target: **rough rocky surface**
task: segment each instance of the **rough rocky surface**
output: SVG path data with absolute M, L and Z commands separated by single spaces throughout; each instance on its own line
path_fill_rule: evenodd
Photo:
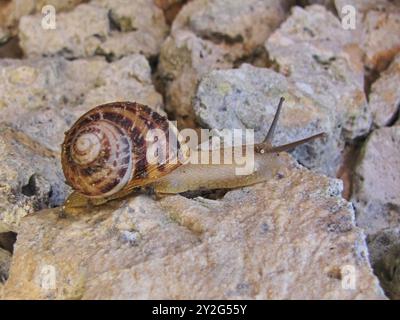
M 359 299 L 386 298 L 400 299 L 399 180 L 399 98 L 400 0 L 250 0 L 246 1 L 218 0 L 90 0 L 9 0 L 0 3 L 0 298 L 66 299 L 115 298 L 244 298 Z M 341 183 L 298 166 L 295 162 L 278 176 L 265 183 L 231 191 L 208 192 L 209 199 L 186 194 L 156 199 L 144 194 L 125 198 L 74 216 L 62 215 L 60 208 L 40 209 L 60 205 L 68 192 L 60 168 L 59 151 L 64 132 L 84 112 L 96 105 L 117 100 L 135 100 L 164 113 L 161 92 L 164 96 L 169 115 L 176 118 L 181 127 L 254 128 L 257 142 L 265 136 L 280 97 L 287 98 L 273 143 L 282 144 L 322 131 L 328 132 L 328 139 L 319 140 L 296 149 L 292 155 L 308 168 L 351 181 L 355 167 L 353 188 L 346 187 L 346 195 L 354 204 L 344 201 Z M 357 11 L 356 30 L 344 30 L 339 19 L 343 5 L 353 5 Z M 57 11 L 56 30 L 44 30 L 41 26 L 43 4 L 53 4 Z M 361 144 L 360 159 L 349 160 Z M 3 285 L 11 264 L 9 280 Z
M 2 286 L 7 279 L 11 260 L 11 253 L 1 248 L 0 249 L 0 298 L 1 296 Z
M 58 155 L 34 141 L 28 136 L 4 124 L 0 126 L 0 181 L 1 185 L 0 192 L 0 232 L 5 232 L 10 230 L 16 231 L 21 218 L 33 212 L 49 206 L 60 205 L 65 197 L 68 191 L 63 182 L 63 176 Z
M 69 61 L 62 58 L 19 60 L 4 59 L 0 61 L 0 112 L 3 121 L 12 122 L 14 126 L 27 133 L 36 140 L 54 151 L 59 151 L 59 146 L 63 139 L 64 133 L 82 113 L 99 104 L 115 101 L 133 100 L 147 105 L 161 112 L 162 108 L 162 96 L 155 91 L 151 79 L 151 70 L 148 62 L 143 56 L 134 54 L 112 63 L 107 63 L 103 58 L 87 59 Z
M 141 102 L 161 112 L 162 98 L 154 89 L 151 80 L 151 70 L 147 61 L 142 55 L 131 55 L 113 63 L 107 63 L 103 58 L 68 61 L 62 58 L 23 60 L 4 59 L 0 63 L 0 112 L 2 121 L 6 121 L 13 125 L 1 124 L 1 150 L 0 185 L 0 232 L 11 230 L 16 231 L 21 217 L 44 207 L 60 205 L 65 198 L 67 190 L 61 170 L 59 157 L 60 145 L 64 138 L 64 133 L 81 114 L 99 104 L 120 100 L 131 100 Z
M 197 116 L 201 123 L 210 128 L 222 130 L 226 128 L 239 129 L 255 129 L 255 142 L 260 142 L 265 138 L 278 104 L 280 97 L 285 97 L 284 106 L 274 140 L 275 146 L 291 142 L 322 132 L 329 132 L 329 137 L 325 142 L 320 140 L 295 149 L 295 157 L 303 164 L 326 173 L 334 174 L 340 158 L 340 153 L 343 146 L 336 128 L 342 124 L 331 120 L 335 118 L 331 111 L 310 96 L 309 92 L 284 76 L 270 69 L 254 67 L 245 63 L 239 69 L 219 70 L 213 71 L 203 77 L 199 85 L 194 102 L 194 108 Z
M 41 13 L 42 8 L 46 5 L 53 5 L 57 12 L 70 10 L 71 9 L 83 1 L 81 0 L 7 0 L 0 3 L 0 29 L 4 28 L 3 29 L 8 38 L 9 37 L 16 34 L 17 30 L 18 23 L 21 17 L 37 12 Z M 1 43 L 1 35 L 0 37 L 0 45 Z
M 363 147 L 355 172 L 354 185 L 355 192 L 353 198 L 357 211 L 357 222 L 359 226 L 363 228 L 367 234 L 373 234 L 385 228 L 398 227 L 400 223 L 400 161 L 400 126 L 394 126 L 376 130 L 371 134 Z
M 400 299 L 400 228 L 385 229 L 368 238 L 368 244 L 371 263 L 374 269 L 375 274 L 379 277 L 380 282 L 387 295 L 392 299 Z
M 4 289 L 5 298 L 59 299 L 160 298 L 190 299 L 195 298 L 255 298 L 262 299 L 303 298 L 380 299 L 384 296 L 370 267 L 363 232 L 354 225 L 354 213 L 350 204 L 340 197 L 341 183 L 292 165 L 281 176 L 259 185 L 229 192 L 220 201 L 201 198 L 190 199 L 177 195 L 155 201 L 144 195 L 127 198 L 75 217 L 60 217 L 58 209 L 46 210 L 24 219 L 20 229 L 8 281 Z M 353 270 L 356 279 L 353 288 L 346 287 L 348 270 Z
M 350 33 L 343 29 L 339 20 L 330 12 L 320 5 L 313 5 L 305 9 L 297 7 L 292 8 L 292 14 L 266 42 L 266 47 L 271 59 L 276 63 L 278 70 L 294 82 L 327 109 L 331 111 L 333 116 L 339 119 L 331 119 L 340 125 L 341 135 L 348 141 L 367 134 L 371 125 L 371 116 L 364 91 L 364 75 L 360 52 Z
M 289 5 L 294 1 L 283 1 L 253 0 L 244 2 L 238 1 L 214 1 L 196 0 L 190 2 L 183 7 L 173 23 L 171 33 L 162 46 L 158 71 L 162 83 L 165 87 L 166 105 L 169 110 L 174 113 L 181 127 L 195 127 L 195 121 L 191 101 L 194 95 L 199 79 L 206 73 L 214 69 L 229 68 L 239 61 L 258 54 L 263 51 L 262 45 L 269 35 L 285 19 Z
M 168 31 L 162 10 L 157 7 L 151 0 L 130 1 L 122 0 L 94 0 L 89 3 L 80 5 L 70 12 L 57 14 L 57 27 L 53 30 L 43 30 L 40 22 L 42 15 L 25 16 L 20 20 L 19 30 L 20 44 L 25 54 L 30 57 L 35 56 L 46 56 L 59 55 L 69 58 L 76 58 L 97 55 L 103 55 L 112 60 L 134 53 L 139 53 L 149 57 L 157 55 L 161 44 Z
M 374 125 L 378 127 L 390 125 L 396 119 L 400 105 L 400 52 L 389 66 L 389 68 L 382 73 L 377 81 L 372 84 L 371 91 L 369 97 L 369 101 L 373 116 Z
M 336 8 L 340 15 L 342 11 L 343 6 L 350 5 L 356 9 L 356 29 L 351 33 L 354 39 L 357 39 L 364 53 L 364 63 L 368 69 L 380 71 L 384 70 L 388 65 L 396 54 L 400 51 L 400 2 L 397 0 L 392 1 L 390 0 L 335 0 Z

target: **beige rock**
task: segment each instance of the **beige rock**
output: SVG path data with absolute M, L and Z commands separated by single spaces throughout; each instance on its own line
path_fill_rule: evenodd
M 357 213 L 357 222 L 359 226 L 363 228 L 367 234 L 373 234 L 386 228 L 399 226 L 400 222 L 400 198 L 399 194 L 400 186 L 400 126 L 392 126 L 394 127 L 382 128 L 376 130 L 371 134 L 363 147 L 359 161 L 355 171 L 353 200 Z
M 25 16 L 20 19 L 19 30 L 20 45 L 26 55 L 31 57 L 44 55 L 48 56 L 57 54 L 70 58 L 89 56 L 93 56 L 103 40 L 109 34 L 108 10 L 102 7 L 88 4 L 81 4 L 70 12 L 57 14 L 56 29 L 43 30 L 41 22 L 42 15 Z
M 385 69 L 394 57 L 400 50 L 400 1 L 380 0 L 377 1 L 373 0 L 335 0 L 337 11 L 341 14 L 343 6 L 350 5 L 356 9 L 357 23 L 356 30 L 352 33 L 358 35 L 358 40 L 365 54 L 364 63 L 368 69 L 375 69 L 380 72 Z
M 150 106 L 159 111 L 162 109 L 162 96 L 155 91 L 151 81 L 151 69 L 146 59 L 140 55 L 131 55 L 113 63 L 108 63 L 102 58 L 84 60 L 80 59 L 69 61 L 62 58 L 15 60 L 0 60 L 0 113 L 2 120 L 12 122 L 14 126 L 25 132 L 36 140 L 54 151 L 59 152 L 64 133 L 80 115 L 96 105 L 118 100 L 125 100 L 136 101 Z
M 146 59 L 140 55 L 131 55 L 112 63 L 108 63 L 102 58 L 68 61 L 63 58 L 53 58 L 33 60 L 0 60 L 0 110 L 1 120 L 12 123 L 13 130 L 9 125 L 1 124 L 2 131 L 0 147 L 0 232 L 11 230 L 16 231 L 21 217 L 45 207 L 59 205 L 65 200 L 66 188 L 60 166 L 60 146 L 64 138 L 64 133 L 80 115 L 97 105 L 113 101 L 136 101 L 147 105 L 162 113 L 162 96 L 155 91 L 151 81 L 151 69 Z
M 16 31 L 19 20 L 24 16 L 37 12 L 41 12 L 42 8 L 46 5 L 52 5 L 56 10 L 56 12 L 65 11 L 71 9 L 83 1 L 84 0 L 11 0 L 7 1 L 3 1 L 0 4 L 0 27 L 5 27 L 9 34 L 10 35 L 14 35 Z
M 331 111 L 338 119 L 332 120 L 340 124 L 343 138 L 349 141 L 368 133 L 371 125 L 371 116 L 364 91 L 364 75 L 360 52 L 350 33 L 343 29 L 339 20 L 330 12 L 320 5 L 314 5 L 306 8 L 294 7 L 291 15 L 267 40 L 266 47 L 271 59 L 275 61 L 279 71 L 285 75 L 299 87 L 308 92 L 309 96 Z
M 267 0 L 235 1 L 214 1 L 194 0 L 184 6 L 175 19 L 172 28 L 171 34 L 163 44 L 160 55 L 159 75 L 165 87 L 166 104 L 168 109 L 176 114 L 178 124 L 182 127 L 195 126 L 195 121 L 191 101 L 194 96 L 196 87 L 200 78 L 207 72 L 214 69 L 229 68 L 242 59 L 252 55 L 261 48 L 268 35 L 285 19 L 287 9 L 293 1 L 271 1 Z
M 179 195 L 166 197 L 157 201 L 145 195 L 132 196 L 89 211 L 79 216 L 60 217 L 58 209 L 46 210 L 36 215 L 24 219 L 20 229 L 9 276 L 4 292 L 5 299 L 158 299 L 234 299 L 335 299 L 380 299 L 385 298 L 370 268 L 363 232 L 354 225 L 354 213 L 350 204 L 340 197 L 341 182 L 314 174 L 303 168 L 294 165 L 282 175 L 263 184 L 228 192 L 220 201 L 201 198 L 189 199 Z M 355 287 L 346 287 L 348 272 L 355 274 Z
M 398 54 L 388 69 L 384 71 L 376 82 L 372 84 L 369 100 L 371 111 L 372 109 L 374 125 L 378 127 L 389 125 L 395 120 L 400 104 L 400 54 Z
M 104 55 L 110 60 L 136 53 L 140 53 L 150 57 L 157 55 L 168 30 L 162 11 L 149 0 L 132 1 L 122 0 L 115 1 L 105 0 L 94 0 L 89 3 L 80 5 L 70 12 L 58 14 L 56 29 L 52 30 L 43 30 L 40 22 L 43 17 L 39 15 L 22 17 L 19 28 L 19 34 L 21 46 L 26 55 L 30 57 L 35 56 L 61 55 L 69 58 L 86 57 L 97 55 Z
M 0 233 L 11 230 L 16 232 L 21 218 L 37 210 L 50 206 L 60 205 L 65 197 L 67 192 L 67 188 L 63 181 L 63 175 L 61 169 L 60 161 L 57 154 L 39 144 L 23 133 L 13 129 L 3 123 L 0 127 L 0 197 Z
M 11 253 L 1 248 L 0 249 L 0 285 L 1 287 L 6 280 L 7 280 L 8 276 L 9 269 L 11 260 Z M 2 290 L 0 286 L 0 297 L 1 295 L 1 290 Z
M 159 53 L 161 45 L 168 32 L 163 13 L 151 0 L 139 0 L 134 1 L 120 0 L 97 0 L 92 3 L 98 4 L 109 10 L 109 16 L 111 20 L 121 32 L 112 32 L 105 42 L 100 45 L 99 52 L 111 58 L 118 58 L 128 54 L 137 53 L 143 54 L 147 57 L 151 57 L 155 56 Z
M 192 102 L 200 76 L 213 69 L 229 68 L 233 66 L 233 58 L 228 58 L 228 48 L 223 48 L 209 41 L 198 38 L 191 32 L 183 31 L 176 31 L 173 35 L 169 36 L 162 46 L 158 71 L 166 91 L 166 107 L 170 112 L 174 112 L 178 121 L 178 125 L 183 128 L 188 127 L 195 127 L 195 119 L 192 104 Z M 220 59 L 223 55 L 226 59 Z

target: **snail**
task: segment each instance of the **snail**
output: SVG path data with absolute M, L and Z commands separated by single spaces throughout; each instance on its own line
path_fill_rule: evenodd
M 287 157 L 280 156 L 282 152 L 325 135 L 321 133 L 282 146 L 273 146 L 272 141 L 284 99 L 281 98 L 265 140 L 258 144 L 240 146 L 244 156 L 253 159 L 254 169 L 251 173 L 238 175 L 236 170 L 244 163 L 238 163 L 235 156 L 231 162 L 213 164 L 210 160 L 197 163 L 188 162 L 188 159 L 209 159 L 218 152 L 225 159 L 227 152 L 231 153 L 238 148 L 228 148 L 222 147 L 218 150 L 191 150 L 178 133 L 177 128 L 168 119 L 145 105 L 133 102 L 115 102 L 97 106 L 80 117 L 65 135 L 61 153 L 62 167 L 67 183 L 75 190 L 68 198 L 63 206 L 64 212 L 71 212 L 92 205 L 99 205 L 111 200 L 119 198 L 141 188 L 148 188 L 157 194 L 174 194 L 203 189 L 227 189 L 247 186 L 264 181 L 279 173 L 279 170 L 287 165 Z M 153 131 L 162 132 L 167 139 L 158 140 L 158 136 L 148 138 Z M 150 149 L 156 150 L 152 162 L 148 159 Z M 163 149 L 153 147 L 161 144 L 165 145 Z

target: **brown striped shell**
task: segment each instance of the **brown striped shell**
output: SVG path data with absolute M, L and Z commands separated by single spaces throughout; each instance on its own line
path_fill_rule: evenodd
M 170 172 L 180 165 L 182 158 L 187 154 L 182 152 L 176 128 L 166 117 L 162 116 L 147 106 L 132 102 L 114 102 L 95 107 L 77 120 L 71 129 L 67 131 L 62 148 L 62 166 L 67 183 L 79 192 L 88 197 L 98 198 L 114 196 L 123 191 L 146 185 Z M 148 153 L 157 141 L 154 137 L 152 129 L 161 130 L 167 139 L 160 140 L 166 143 L 164 154 L 159 154 L 161 149 L 155 152 L 155 160 L 148 161 Z

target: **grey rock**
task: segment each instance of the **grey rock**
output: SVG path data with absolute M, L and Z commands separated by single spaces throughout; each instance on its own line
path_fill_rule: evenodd
M 131 1 L 121 0 L 117 1 L 101 0 L 95 0 L 87 4 L 81 4 L 72 11 L 58 14 L 56 30 L 43 30 L 41 26 L 42 15 L 25 16 L 20 20 L 19 30 L 20 44 L 25 54 L 30 57 L 39 56 L 61 55 L 68 58 L 88 57 L 96 55 L 103 55 L 112 60 L 135 53 L 141 53 L 148 57 L 157 55 L 168 30 L 162 11 L 150 0 Z
M 184 6 L 177 16 L 172 26 L 171 34 L 164 43 L 161 50 L 158 72 L 162 82 L 165 87 L 165 92 L 167 109 L 175 113 L 178 123 L 182 127 L 196 127 L 191 101 L 194 96 L 197 84 L 203 74 L 215 69 L 229 68 L 241 60 L 253 55 L 261 48 L 264 42 L 271 33 L 285 19 L 287 10 L 293 1 L 275 1 L 265 0 L 237 1 L 216 1 L 194 0 Z
M 255 186 L 228 192 L 221 201 L 201 198 L 188 199 L 179 195 L 166 197 L 158 201 L 144 195 L 113 202 L 77 216 L 60 217 L 58 209 L 46 210 L 25 219 L 20 228 L 9 278 L 4 289 L 4 299 L 216 299 L 381 299 L 385 298 L 368 262 L 368 255 L 363 233 L 354 223 L 354 212 L 351 205 L 340 197 L 342 187 L 340 181 L 314 174 L 293 164 L 283 176 Z M 355 282 L 346 281 L 351 272 L 356 275 Z
M 390 229 L 385 229 L 369 237 L 368 241 L 371 263 L 374 269 L 375 274 L 377 275 L 386 294 L 392 299 L 400 300 L 400 228 L 394 228 Z
M 2 132 L 1 140 L 0 183 L 0 232 L 11 230 L 16 231 L 21 217 L 40 209 L 62 204 L 68 192 L 60 166 L 60 146 L 64 138 L 64 133 L 81 114 L 97 105 L 113 101 L 136 101 L 147 105 L 162 113 L 162 96 L 155 91 L 151 81 L 151 69 L 146 59 L 140 55 L 131 55 L 109 64 L 102 58 L 68 61 L 63 58 L 56 58 L 21 60 L 0 60 L 0 111 L 1 119 L 12 125 L 1 124 Z
M 8 277 L 8 274 L 10 266 L 11 258 L 11 254 L 7 251 L 1 248 L 0 249 L 0 295 L 1 293 L 1 287 L 4 283 Z
M 6 125 L 2 124 L 0 127 L 0 182 L 1 186 L 0 191 L 0 232 L 13 231 L 17 231 L 21 218 L 42 208 L 56 206 L 61 204 L 69 190 L 64 183 L 60 162 L 58 155 L 34 141 L 29 136 Z
M 295 157 L 303 164 L 333 176 L 340 160 L 340 156 L 343 145 L 338 127 L 341 125 L 332 110 L 321 104 L 310 94 L 307 87 L 297 85 L 297 83 L 270 69 L 254 67 L 245 63 L 238 69 L 212 71 L 201 79 L 194 101 L 194 109 L 200 122 L 207 127 L 220 130 L 227 129 L 251 129 L 255 131 L 255 142 L 260 142 L 265 138 L 278 104 L 280 97 L 285 97 L 285 102 L 274 140 L 275 145 L 289 143 L 322 132 L 329 132 L 329 138 L 322 142 L 317 141 L 298 148 L 294 152 Z
M 387 70 L 382 73 L 377 81 L 372 84 L 369 100 L 370 106 L 373 116 L 374 125 L 379 127 L 388 125 L 395 121 L 400 105 L 400 54 L 398 54 Z
M 371 134 L 363 147 L 358 164 L 355 170 L 353 202 L 357 210 L 357 222 L 360 227 L 364 228 L 367 234 L 373 234 L 386 228 L 398 227 L 400 223 L 400 196 L 398 191 L 400 190 L 400 126 L 394 126 L 393 127 L 381 128 L 376 130 Z
M 339 118 L 332 121 L 341 125 L 342 135 L 345 140 L 350 141 L 358 137 L 366 135 L 370 130 L 372 119 L 364 91 L 364 74 L 360 51 L 351 34 L 342 28 L 340 21 L 330 12 L 320 5 L 314 5 L 306 8 L 294 7 L 291 16 L 267 40 L 266 47 L 271 59 L 275 62 L 279 71 L 285 75 L 298 86 L 306 89 L 311 97 L 323 105 Z

